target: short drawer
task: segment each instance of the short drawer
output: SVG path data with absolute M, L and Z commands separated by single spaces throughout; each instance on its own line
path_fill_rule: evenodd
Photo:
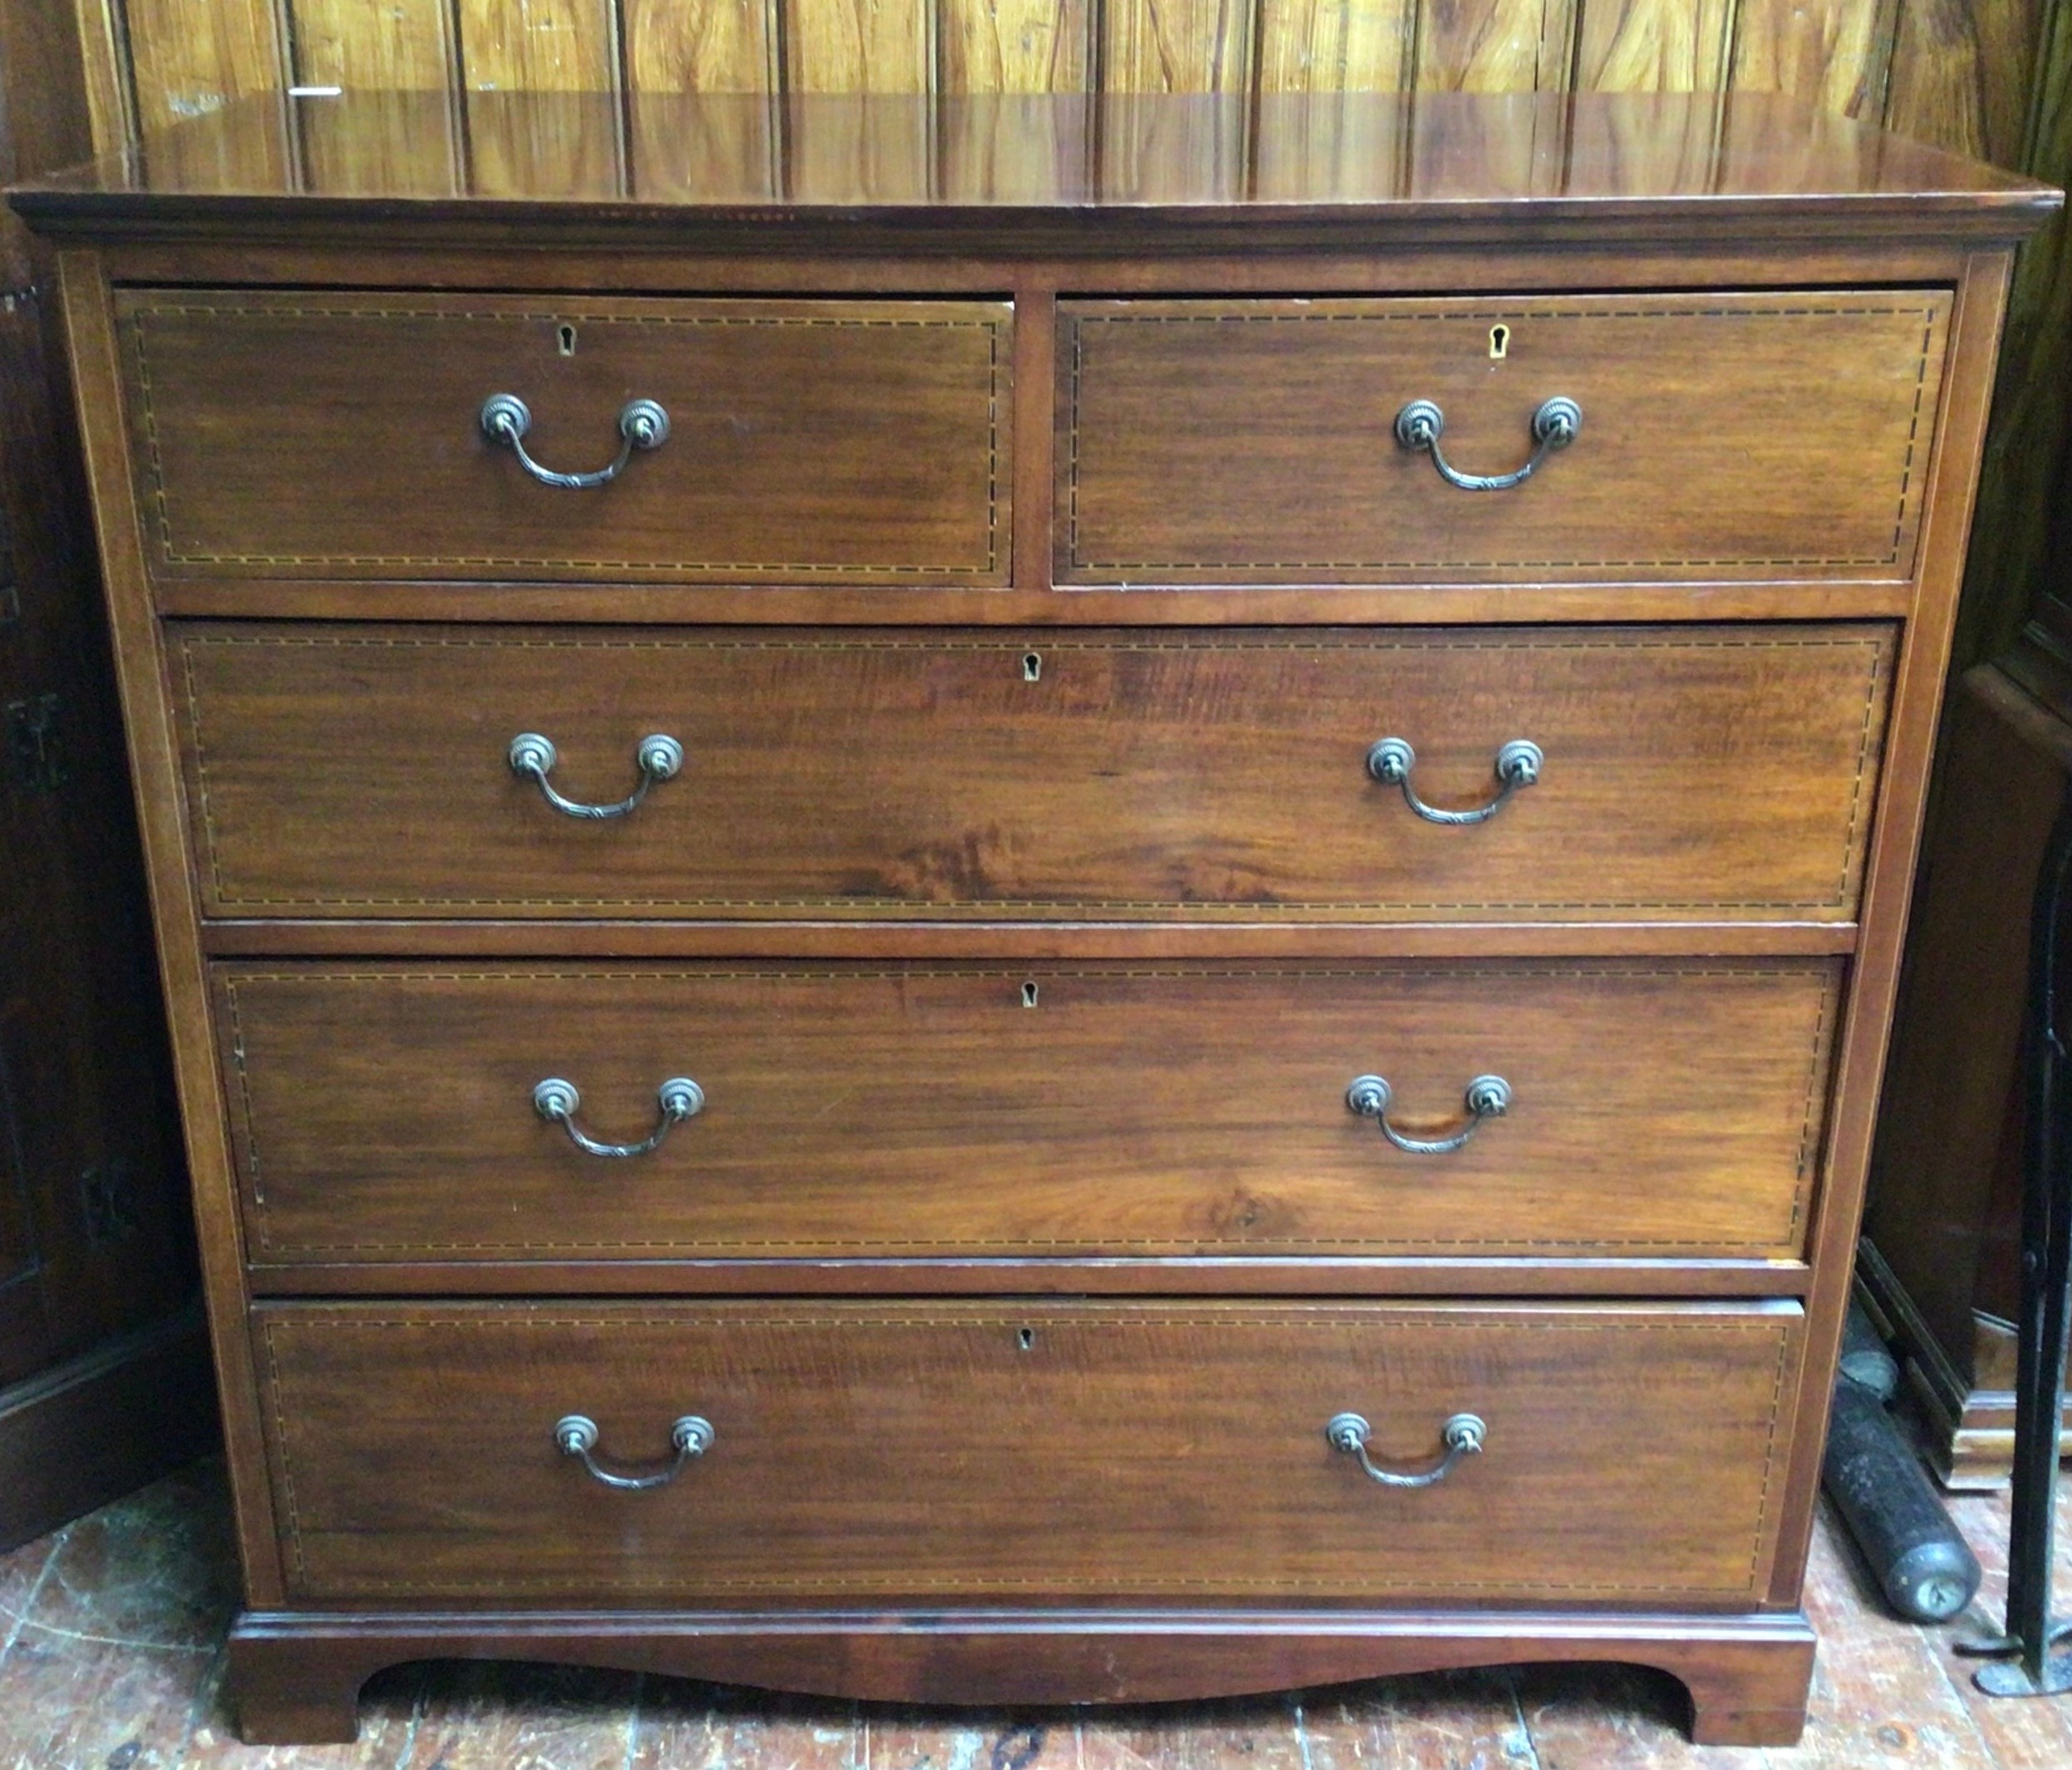
M 733 1606 L 881 1599 L 960 1603 L 1059 1599 L 1746 1605 L 1761 1595 L 1773 1550 L 1800 1348 L 1797 1306 L 1008 1305 L 934 1301 L 860 1303 L 261 1306 L 253 1319 L 288 1590 L 302 1600 L 458 1598 Z M 1440 1462 L 1447 1422 L 1469 1413 L 1483 1424 L 1483 1445 L 1419 1490 L 1380 1486 L 1325 1431 L 1340 1413 L 1359 1414 L 1377 1468 L 1425 1472 Z M 671 1469 L 678 1421 L 691 1445 L 673 1479 L 641 1492 L 608 1487 L 557 1436 L 571 1416 L 595 1428 L 586 1452 L 601 1472 L 637 1479 Z
M 1055 565 L 1062 582 L 1103 584 L 1905 578 L 1911 573 L 1939 395 L 1950 297 L 1945 290 L 1900 290 L 1555 298 L 1079 302 L 1060 304 Z M 1419 400 L 1439 411 L 1439 452 L 1459 472 L 1490 478 L 1515 472 L 1535 452 L 1535 414 L 1554 398 L 1573 401 L 1581 421 L 1570 444 L 1550 449 L 1529 479 L 1505 489 L 1463 489 L 1442 479 L 1430 452 L 1399 440 L 1399 414 Z
M 150 562 L 160 574 L 459 580 L 639 578 L 870 585 L 1005 582 L 1008 574 L 1012 308 L 1005 302 L 598 299 L 587 297 L 138 290 L 116 297 L 138 492 Z M 666 441 L 629 449 L 617 478 L 583 488 L 542 483 L 483 422 L 486 401 L 514 395 L 530 418 L 519 442 L 549 472 L 593 473 L 622 454 L 622 416 L 637 399 L 656 402 L 668 418 Z
M 199 625 L 168 629 L 204 900 L 209 915 L 1208 920 L 1771 918 L 1846 921 L 1854 915 L 1892 671 L 1888 626 L 1004 633 Z M 1426 815 L 1489 806 L 1516 739 L 1537 746 L 1542 762 L 1484 821 L 1463 826 Z M 1375 747 L 1392 737 L 1409 750 L 1406 777 L 1390 779 Z M 618 807 L 646 785 L 626 815 L 586 818 L 552 805 Z M 673 775 L 656 758 L 655 735 L 681 750 Z
M 218 965 L 213 980 L 252 1259 L 262 1262 L 1235 1254 L 1792 1258 L 1799 1253 L 1819 1153 L 1841 968 L 1839 960 L 1696 963 L 948 967 Z M 1354 1112 L 1348 1091 L 1367 1074 L 1387 1082 L 1385 1120 Z M 1500 1077 L 1509 1104 L 1477 1117 L 1465 1097 L 1481 1075 Z M 543 1117 L 535 1091 L 558 1080 L 576 1092 L 571 1118 Z M 664 1082 L 694 1082 L 688 1118 L 663 1108 Z M 571 1131 L 608 1148 L 657 1142 L 630 1159 L 584 1150 Z

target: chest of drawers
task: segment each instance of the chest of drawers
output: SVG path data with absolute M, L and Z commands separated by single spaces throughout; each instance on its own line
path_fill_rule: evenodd
M 414 164 L 406 98 L 247 105 L 14 200 L 56 238 L 180 1072 L 248 1588 L 231 1664 L 248 1738 L 349 1738 L 359 1683 L 383 1664 L 441 1654 L 573 1659 L 868 1698 L 1082 1702 L 1249 1691 L 1484 1662 L 1612 1658 L 1681 1677 L 1704 1740 L 1795 1737 L 1814 1645 L 1798 1602 L 1865 1153 L 2011 249 L 2055 194 L 1844 123 L 1754 99 L 1316 101 L 1258 118 L 1218 101 L 652 102 L 632 122 L 578 98 L 513 99 L 539 140 L 618 130 L 611 190 L 489 197 Z M 319 122 L 359 182 L 332 192 L 267 169 Z

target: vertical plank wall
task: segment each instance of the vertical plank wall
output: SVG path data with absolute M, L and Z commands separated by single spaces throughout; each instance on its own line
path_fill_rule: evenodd
M 77 0 L 97 142 L 105 152 L 133 134 L 245 93 L 298 83 L 444 91 L 478 188 L 536 178 L 558 144 L 507 139 L 491 94 L 501 90 L 823 92 L 1776 89 L 2064 183 L 2072 176 L 2072 0 Z M 1959 643 L 1960 664 L 1998 649 L 2011 638 L 2039 569 L 2072 415 L 2060 389 L 2072 363 L 2072 258 L 2062 224 L 2026 250 L 2019 278 Z M 569 167 L 566 175 L 589 182 L 597 168 Z

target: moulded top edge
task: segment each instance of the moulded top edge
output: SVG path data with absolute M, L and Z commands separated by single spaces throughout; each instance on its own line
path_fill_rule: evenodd
M 983 230 L 1051 245 L 1160 242 L 1191 231 L 1368 230 L 1372 236 L 1632 237 L 1643 233 L 2013 237 L 2029 230 L 2063 201 L 2051 188 L 1772 94 L 1497 94 L 826 96 L 353 92 L 325 98 L 263 93 L 143 138 L 127 152 L 43 178 L 13 193 L 31 223 L 53 232 L 128 237 L 213 231 L 443 230 L 450 236 L 663 235 L 679 245 L 753 232 L 837 244 L 843 236 L 920 241 Z

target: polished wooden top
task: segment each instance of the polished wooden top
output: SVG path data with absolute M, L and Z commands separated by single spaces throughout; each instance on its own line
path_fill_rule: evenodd
M 133 152 L 54 175 L 13 193 L 16 207 L 43 230 L 111 235 L 228 232 L 300 235 L 374 229 L 478 238 L 518 232 L 688 237 L 788 228 L 813 244 L 942 239 L 978 228 L 1060 243 L 1279 225 L 1337 234 L 1494 237 L 1686 238 L 1758 225 L 1791 237 L 1905 233 L 2006 238 L 2026 232 L 2061 198 L 2046 186 L 1769 94 L 1422 94 L 798 97 L 352 92 L 338 95 L 263 95 L 145 138 Z

